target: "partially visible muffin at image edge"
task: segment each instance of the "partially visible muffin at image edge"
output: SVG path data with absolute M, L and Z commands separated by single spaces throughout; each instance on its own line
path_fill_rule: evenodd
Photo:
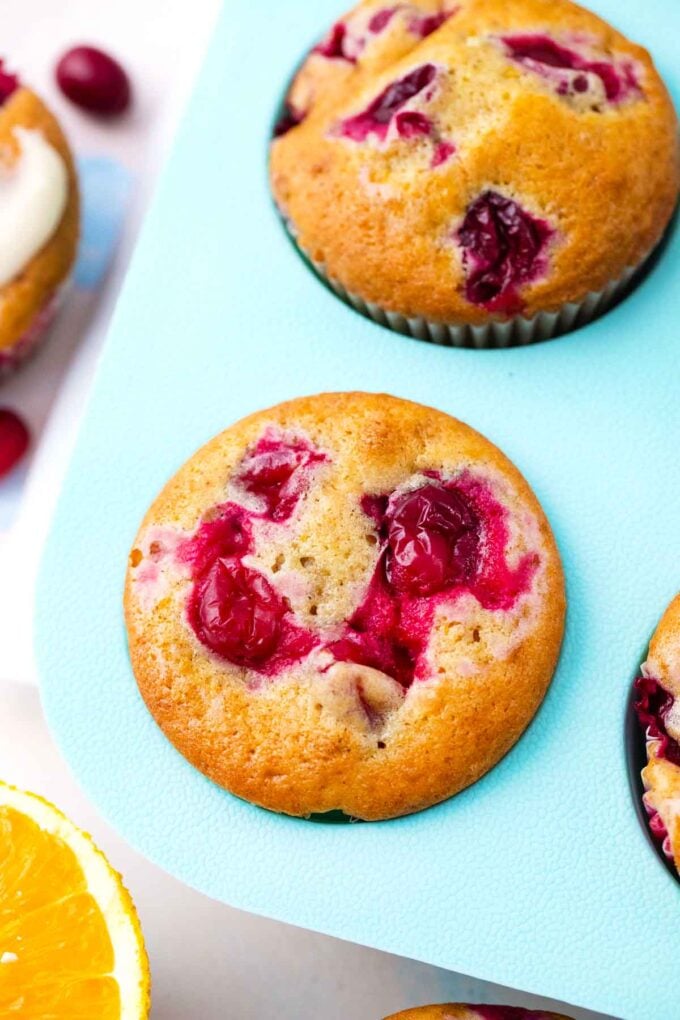
M 196 453 L 170 481 L 144 518 L 128 563 L 125 606 L 131 661 L 141 693 L 158 724 L 187 759 L 230 792 L 272 810 L 302 816 L 339 810 L 354 818 L 381 819 L 410 813 L 442 801 L 479 779 L 513 746 L 534 715 L 553 675 L 562 639 L 565 601 L 560 555 L 541 507 L 521 474 L 491 442 L 447 414 L 390 396 L 349 392 L 298 399 L 255 414 L 233 425 Z
M 382 0 L 366 0 L 339 21 L 306 59 L 291 85 L 271 149 L 271 183 L 277 205 L 301 251 L 342 296 L 376 320 L 417 337 L 450 344 L 496 346 L 545 338 L 592 319 L 618 296 L 661 239 L 676 204 L 679 177 L 677 122 L 671 99 L 648 53 L 591 13 L 565 0 L 425 0 L 392 4 Z
M 519 1007 L 513 1007 L 489 1005 L 444 1004 L 410 1009 L 388 1017 L 384 1020 L 571 1020 L 564 1015 L 551 1012 L 530 1010 Z
M 2 177 L 3 199 L 0 209 L 4 238 L 0 247 L 0 376 L 14 370 L 36 347 L 44 337 L 55 316 L 63 289 L 75 261 L 79 229 L 79 203 L 76 171 L 67 141 L 57 121 L 37 95 L 22 85 L 17 76 L 8 72 L 0 60 L 0 173 Z
M 647 660 L 642 666 L 641 675 L 636 681 L 636 712 L 645 732 L 648 763 L 641 773 L 645 788 L 644 802 L 649 818 L 649 826 L 654 837 L 661 845 L 665 854 L 680 873 L 680 594 L 670 604 L 662 617 L 650 644 Z

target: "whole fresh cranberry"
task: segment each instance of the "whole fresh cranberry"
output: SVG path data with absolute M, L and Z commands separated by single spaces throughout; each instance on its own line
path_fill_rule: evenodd
M 199 639 L 213 651 L 235 664 L 251 668 L 260 665 L 276 651 L 280 638 L 283 619 L 287 611 L 286 605 L 264 576 L 235 560 L 218 559 L 204 576 L 195 585 L 189 608 L 190 621 Z
M 464 251 L 464 260 L 466 268 L 466 297 L 472 303 L 485 306 L 491 310 L 515 313 L 521 310 L 522 304 L 518 294 L 519 286 L 528 282 L 544 269 L 544 253 L 548 240 L 553 232 L 548 224 L 523 210 L 517 202 L 494 191 L 485 191 L 468 208 L 457 238 Z
M 388 549 L 386 567 L 389 584 L 399 592 L 417 596 L 429 596 L 450 586 L 471 579 L 476 568 L 479 543 L 479 521 L 470 504 L 460 492 L 431 483 L 401 496 L 388 511 L 387 524 L 387 539 Z
M 56 69 L 56 78 L 59 86 L 63 92 L 72 102 L 86 110 L 103 115 L 117 115 L 122 113 L 129 107 L 131 99 L 131 88 L 128 75 L 118 61 L 100 49 L 92 46 L 82 45 L 70 49 L 60 60 Z
M 4 61 L 0 59 L 0 104 L 5 102 L 19 86 L 19 80 L 18 76 L 5 70 Z
M 6 408 L 0 410 L 0 478 L 6 476 L 23 458 L 30 443 L 30 434 L 25 422 L 14 412 Z

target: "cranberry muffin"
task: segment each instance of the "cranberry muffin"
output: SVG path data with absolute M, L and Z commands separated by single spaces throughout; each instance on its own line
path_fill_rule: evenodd
M 680 601 L 679 594 L 667 608 L 651 641 L 647 659 L 635 684 L 637 693 L 636 708 L 639 720 L 645 731 L 648 764 L 641 772 L 646 792 L 643 798 L 652 834 L 662 845 L 664 852 L 680 873 L 680 699 Z
M 568 1017 L 550 1012 L 529 1010 L 519 1007 L 513 1007 L 482 1005 L 445 1004 L 436 1006 L 429 1006 L 411 1009 L 393 1015 L 384 1020 L 569 1020 Z
M 419 810 L 451 796 L 483 775 L 514 745 L 539 706 L 554 671 L 562 637 L 565 600 L 560 559 L 546 517 L 523 477 L 499 450 L 472 429 L 441 412 L 386 395 L 347 393 L 302 398 L 255 414 L 230 427 L 192 457 L 169 482 L 144 518 L 130 557 L 124 600 L 132 668 L 149 709 L 170 740 L 193 764 L 234 794 L 273 810 L 301 816 L 338 810 L 361 819 L 383 819 Z
M 35 347 L 44 335 L 55 314 L 61 289 L 75 261 L 79 229 L 79 203 L 76 173 L 69 146 L 57 121 L 38 97 L 13 75 L 5 72 L 0 61 L 0 172 L 4 178 L 0 204 L 3 244 L 0 254 L 0 375 L 14 369 Z
M 271 149 L 271 182 L 275 200 L 300 249 L 334 288 L 360 310 L 402 332 L 444 343 L 495 346 L 544 338 L 580 324 L 608 305 L 659 242 L 676 204 L 679 178 L 677 120 L 669 95 L 648 53 L 591 13 L 566 0 L 459 0 L 455 3 L 366 1 L 340 20 L 306 60 L 294 80 Z

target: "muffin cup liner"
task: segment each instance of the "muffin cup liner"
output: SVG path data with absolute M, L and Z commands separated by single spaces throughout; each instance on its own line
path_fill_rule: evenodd
M 327 275 L 324 266 L 311 260 L 305 256 L 321 279 L 344 301 L 368 318 L 400 334 L 445 346 L 481 349 L 495 349 L 519 346 L 554 338 L 574 330 L 599 317 L 622 297 L 634 276 L 647 260 L 634 267 L 628 267 L 619 278 L 609 283 L 603 290 L 590 292 L 582 302 L 568 303 L 555 312 L 539 312 L 531 318 L 518 316 L 506 321 L 492 321 L 479 325 L 451 325 L 429 321 L 422 317 L 408 317 L 396 312 L 391 312 L 349 291 L 336 280 Z
M 69 280 L 59 286 L 47 299 L 35 315 L 28 327 L 19 339 L 10 347 L 0 351 L 0 381 L 17 370 L 39 347 L 47 335 L 63 302 L 65 294 L 68 289 Z

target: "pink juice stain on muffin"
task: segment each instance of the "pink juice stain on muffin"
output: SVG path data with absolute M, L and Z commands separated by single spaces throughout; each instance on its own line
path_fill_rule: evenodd
M 177 553 L 178 561 L 189 566 L 194 583 L 187 607 L 188 620 L 199 641 L 212 651 L 233 663 L 272 675 L 305 657 L 318 642 L 318 637 L 296 624 L 290 605 L 263 574 L 244 565 L 243 558 L 254 551 L 253 522 L 258 519 L 280 524 L 288 520 L 295 510 L 315 466 L 329 459 L 301 437 L 284 439 L 273 432 L 266 432 L 242 461 L 234 478 L 236 484 L 260 503 L 260 511 L 252 511 L 232 501 L 215 508 L 207 520 L 203 521 L 194 535 L 183 543 Z
M 465 295 L 468 301 L 484 307 L 493 312 L 516 314 L 522 310 L 523 305 L 518 288 L 543 274 L 547 268 L 546 249 L 554 231 L 546 221 L 533 216 L 513 200 L 493 191 L 485 191 L 468 208 L 455 238 L 463 249 L 463 258 L 466 271 Z
M 4 103 L 13 93 L 18 88 L 20 83 L 18 76 L 7 71 L 4 66 L 4 61 L 0 58 L 0 104 Z
M 365 496 L 361 503 L 364 513 L 372 519 L 382 547 L 364 600 L 344 626 L 341 636 L 330 641 L 298 624 L 288 601 L 262 573 L 243 564 L 244 558 L 256 550 L 252 523 L 261 519 L 280 526 L 291 517 L 309 483 L 314 468 L 329 458 L 301 437 L 283 440 L 273 433 L 265 433 L 241 462 L 234 477 L 235 485 L 261 501 L 260 511 L 249 510 L 234 501 L 216 507 L 177 551 L 178 562 L 188 565 L 193 581 L 187 609 L 188 620 L 199 641 L 220 657 L 272 677 L 323 645 L 337 662 L 352 662 L 378 669 L 397 680 L 405 688 L 426 674 L 425 657 L 437 605 L 470 591 L 486 609 L 509 609 L 530 584 L 538 562 L 536 556 L 526 555 L 512 568 L 504 558 L 508 537 L 506 513 L 485 483 L 465 474 L 454 482 L 443 482 L 436 473 L 415 491 L 389 496 Z
M 365 141 L 369 135 L 374 134 L 380 139 L 384 140 L 394 117 L 413 99 L 423 94 L 433 83 L 436 77 L 436 67 L 432 64 L 425 64 L 415 69 L 400 79 L 389 84 L 369 105 L 365 110 L 342 121 L 339 130 L 341 136 L 357 142 Z
M 447 22 L 459 8 L 454 8 L 431 15 L 416 16 L 409 21 L 409 30 L 423 40 L 435 32 Z
M 274 433 L 263 435 L 250 453 L 246 455 L 235 478 L 236 483 L 261 501 L 265 516 L 277 523 L 287 520 L 293 513 L 310 477 L 310 470 L 315 466 L 327 461 L 327 457 L 301 437 L 284 442 Z
M 635 708 L 638 719 L 648 739 L 658 741 L 657 757 L 665 759 L 680 767 L 680 744 L 667 732 L 666 719 L 673 707 L 675 699 L 656 679 L 640 675 L 635 682 L 635 689 L 638 696 L 635 702 Z
M 501 39 L 511 58 L 530 70 L 545 77 L 555 78 L 558 94 L 565 95 L 571 90 L 576 93 L 586 93 L 590 87 L 589 74 L 595 75 L 601 81 L 607 100 L 612 103 L 620 102 L 631 95 L 641 91 L 631 62 L 616 63 L 606 60 L 594 60 L 579 53 L 575 49 L 564 46 L 547 35 L 529 35 L 507 36 Z M 581 72 L 565 76 L 555 75 L 555 71 Z
M 528 553 L 514 569 L 509 567 L 504 556 L 508 537 L 505 511 L 482 482 L 465 476 L 454 482 L 443 483 L 435 474 L 431 482 L 395 498 L 368 496 L 362 502 L 362 510 L 373 520 L 382 543 L 381 553 L 364 601 L 349 620 L 341 638 L 326 646 L 337 660 L 362 664 L 389 674 L 407 689 L 415 679 L 427 678 L 425 656 L 437 607 L 467 591 L 474 595 L 485 609 L 509 609 L 530 585 L 539 561 Z
M 337 22 L 331 29 L 326 37 L 312 51 L 328 59 L 340 59 L 352 63 L 356 63 L 358 55 L 363 47 L 363 42 L 351 35 L 347 25 L 343 22 Z
M 397 5 L 391 7 L 382 9 L 373 14 L 368 24 L 369 31 L 373 34 L 379 34 L 385 30 L 399 10 L 403 9 L 403 5 Z
M 434 169 L 446 163 L 456 153 L 456 147 L 451 141 L 441 140 L 436 144 L 432 159 L 431 166 Z

